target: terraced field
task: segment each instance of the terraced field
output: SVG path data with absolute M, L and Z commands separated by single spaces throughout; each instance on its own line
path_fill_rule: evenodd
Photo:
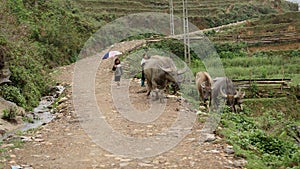
M 227 0 L 223 1 L 219 0 L 190 0 L 188 3 L 188 10 L 190 21 L 201 29 L 211 27 L 217 26 L 233 22 L 261 16 L 270 13 L 277 14 L 286 11 L 296 11 L 298 7 L 296 4 L 284 1 L 258 0 L 250 0 L 252 1 L 243 0 L 239 1 L 235 0 Z M 169 13 L 169 2 L 161 0 L 127 0 L 129 1 L 114 0 L 110 1 L 106 0 L 79 0 L 75 1 L 86 14 L 95 18 L 96 22 L 108 22 L 122 16 L 134 13 L 147 12 L 156 12 Z M 182 7 L 183 5 L 181 0 L 174 0 L 174 14 L 181 17 L 182 15 Z
M 300 12 L 289 12 L 287 13 L 274 15 L 264 16 L 258 19 L 248 20 L 246 23 L 239 25 L 222 29 L 206 32 L 212 41 L 219 46 L 223 46 L 219 54 L 222 58 L 223 63 L 227 75 L 235 79 L 263 78 L 292 78 L 295 85 L 299 83 L 300 75 L 299 59 L 300 53 Z
M 282 43 L 298 43 L 300 38 L 300 12 L 289 12 L 287 13 L 274 15 L 264 16 L 259 19 L 249 20 L 245 24 L 233 27 L 221 29 L 219 33 L 211 36 L 212 40 L 217 42 L 232 41 L 230 42 L 242 41 L 246 42 L 251 46 L 258 46 L 272 44 L 272 45 Z

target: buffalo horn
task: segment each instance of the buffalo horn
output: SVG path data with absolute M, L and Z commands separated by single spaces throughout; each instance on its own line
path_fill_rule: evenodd
M 205 88 L 205 83 L 204 81 L 201 85 L 202 88 Z
M 182 69 L 177 71 L 177 75 L 179 75 L 183 74 L 188 71 L 188 68 L 186 64 L 183 64 L 186 66 Z
M 220 93 L 221 93 L 223 97 L 227 98 L 227 96 L 223 91 L 222 89 L 224 88 L 220 88 Z

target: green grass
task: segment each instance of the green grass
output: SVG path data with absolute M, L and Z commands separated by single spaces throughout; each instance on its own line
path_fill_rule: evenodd
M 246 168 L 269 168 L 292 167 L 299 166 L 300 162 L 300 148 L 296 145 L 292 136 L 295 132 L 292 128 L 295 124 L 295 120 L 290 118 L 283 113 L 277 110 L 266 110 L 262 113 L 260 115 L 254 114 L 249 105 L 244 112 L 237 114 L 229 112 L 225 112 L 222 116 L 221 123 L 224 129 L 218 131 L 221 135 L 225 136 L 228 141 L 234 148 L 235 152 L 235 156 L 245 158 L 248 162 Z
M 300 57 L 285 57 L 278 55 L 275 52 L 273 55 L 263 56 L 265 55 L 260 56 L 238 57 L 230 59 L 222 59 L 223 65 L 225 69 L 226 75 L 234 79 L 267 78 L 267 79 L 278 78 L 294 78 L 300 74 L 300 68 L 298 63 L 300 63 Z M 297 52 L 299 56 L 299 51 L 297 51 Z

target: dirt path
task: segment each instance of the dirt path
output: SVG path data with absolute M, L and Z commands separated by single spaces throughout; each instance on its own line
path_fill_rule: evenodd
M 57 78 L 69 87 L 66 88 L 65 97 L 57 108 L 56 119 L 50 123 L 33 132 L 29 132 L 23 136 L 27 142 L 20 148 L 16 148 L 6 154 L 11 157 L 4 161 L 4 168 L 9 168 L 12 166 L 19 166 L 22 168 L 32 168 L 36 169 L 41 168 L 61 169 L 112 168 L 214 168 L 212 169 L 223 168 L 239 168 L 242 162 L 234 157 L 233 152 L 228 152 L 228 148 L 222 139 L 217 137 L 216 141 L 212 142 L 207 142 L 200 144 L 198 139 L 201 137 L 201 130 L 204 124 L 196 121 L 188 134 L 180 143 L 170 150 L 151 157 L 140 158 L 136 158 L 129 156 L 114 154 L 104 149 L 93 141 L 81 125 L 84 119 L 78 117 L 74 110 L 72 102 L 72 74 L 74 70 L 74 65 L 72 65 L 61 68 Z M 112 82 L 113 73 L 110 69 L 112 64 L 112 60 L 104 60 L 100 65 L 96 75 L 95 86 L 96 99 L 106 121 L 115 131 L 134 138 L 149 138 L 158 135 L 171 126 L 178 117 L 180 110 L 187 114 L 194 112 L 185 107 L 185 104 L 175 97 L 171 97 L 166 100 L 166 106 L 162 114 L 155 120 L 149 123 L 137 123 L 124 118 L 122 114 L 117 109 L 111 94 L 112 88 L 116 88 Z M 149 100 L 144 93 L 139 92 L 144 89 L 141 88 L 138 81 L 130 79 L 129 84 L 130 100 L 134 105 L 137 110 L 142 111 L 147 110 L 150 106 Z M 115 90 L 121 90 L 125 89 L 125 79 L 123 79 L 121 87 Z M 122 146 L 122 144 L 114 146 Z M 146 146 L 144 151 L 147 151 Z

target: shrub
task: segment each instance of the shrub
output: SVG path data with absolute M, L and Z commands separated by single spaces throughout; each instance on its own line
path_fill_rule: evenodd
M 15 119 L 17 115 L 16 108 L 11 108 L 3 110 L 3 112 L 2 119 L 9 120 L 14 120 Z
M 14 102 L 18 105 L 25 108 L 26 106 L 26 100 L 22 94 L 21 95 L 20 89 L 14 86 L 9 86 L 5 84 L 5 85 L 0 86 L 0 92 L 3 97 L 7 100 Z

